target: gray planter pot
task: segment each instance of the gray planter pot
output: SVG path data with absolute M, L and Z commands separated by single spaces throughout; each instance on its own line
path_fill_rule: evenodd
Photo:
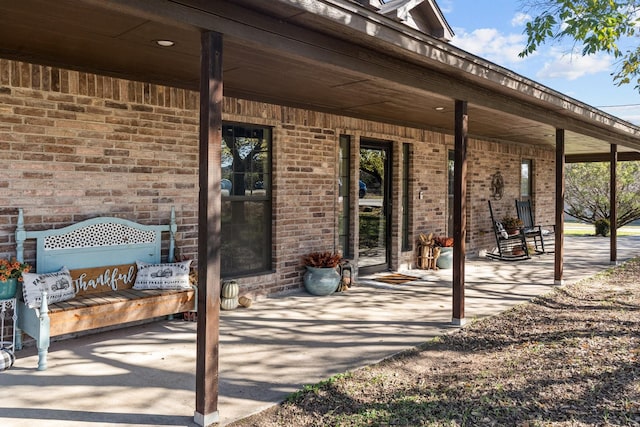
M 303 277 L 303 281 L 306 291 L 313 295 L 321 296 L 333 294 L 337 289 L 341 279 L 340 275 L 335 268 L 317 268 L 306 266 L 307 270 Z
M 442 247 L 441 250 L 440 256 L 437 260 L 436 264 L 438 268 L 443 269 L 448 269 L 452 268 L 453 258 L 453 247 Z

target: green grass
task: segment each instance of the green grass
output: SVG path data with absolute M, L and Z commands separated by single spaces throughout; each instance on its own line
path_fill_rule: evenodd
M 564 222 L 564 235 L 583 236 L 595 236 L 595 229 L 594 225 L 590 224 L 581 223 L 575 222 Z M 618 229 L 616 234 L 619 236 L 625 236 L 640 235 L 640 226 L 627 225 Z

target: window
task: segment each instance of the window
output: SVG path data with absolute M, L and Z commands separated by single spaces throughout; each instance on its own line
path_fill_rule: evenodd
M 532 197 L 532 190 L 533 186 L 532 179 L 532 169 L 533 165 L 531 159 L 522 159 L 521 164 L 521 192 L 520 196 L 521 200 L 530 200 Z
M 412 249 L 409 232 L 410 228 L 409 226 L 410 216 L 409 217 L 410 208 L 409 204 L 410 198 L 410 144 L 404 142 L 402 150 L 403 155 L 402 184 L 402 251 L 408 251 Z
M 454 174 L 455 158 L 455 154 L 454 150 L 448 150 L 447 167 L 448 188 L 447 215 L 447 232 L 449 235 L 453 235 L 454 226 L 453 222 L 454 200 Z
M 338 210 L 339 228 L 338 233 L 339 245 L 338 249 L 342 251 L 343 257 L 349 258 L 351 255 L 349 237 L 350 224 L 351 188 L 350 158 L 351 158 L 350 142 L 350 137 L 346 135 L 341 135 L 339 142 L 339 157 L 338 161 L 339 175 L 339 193 Z
M 221 277 L 245 275 L 270 270 L 271 264 L 271 128 L 239 124 L 223 124 L 221 165 L 222 173 L 221 245 Z

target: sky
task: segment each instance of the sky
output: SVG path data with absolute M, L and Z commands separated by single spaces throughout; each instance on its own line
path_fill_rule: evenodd
M 630 84 L 619 87 L 613 82 L 611 74 L 615 69 L 615 62 L 612 57 L 602 54 L 587 57 L 569 54 L 571 45 L 543 44 L 531 57 L 519 58 L 518 53 L 523 50 L 527 39 L 523 33 L 528 17 L 524 12 L 521 0 L 436 0 L 455 35 L 451 44 L 580 101 L 640 126 L 640 93 Z

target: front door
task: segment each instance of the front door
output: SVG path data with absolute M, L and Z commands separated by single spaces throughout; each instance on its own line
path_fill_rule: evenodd
M 391 145 L 389 143 L 367 140 L 361 141 L 360 156 L 359 209 L 359 255 L 358 266 L 360 274 L 368 274 L 389 269 L 390 255 L 389 251 L 391 206 L 389 202 Z

